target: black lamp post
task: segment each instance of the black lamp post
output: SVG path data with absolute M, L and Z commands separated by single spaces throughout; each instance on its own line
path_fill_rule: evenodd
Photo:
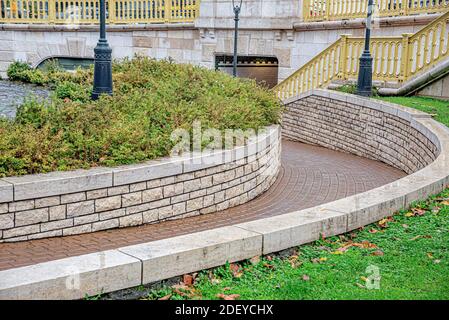
M 368 0 L 368 12 L 366 24 L 365 43 L 365 48 L 363 53 L 360 59 L 360 63 L 358 79 L 357 91 L 358 95 L 370 97 L 372 94 L 372 81 L 373 63 L 373 59 L 370 52 L 371 20 L 372 22 L 373 6 L 373 0 Z
M 113 88 L 112 87 L 112 50 L 108 44 L 106 37 L 106 9 L 105 0 L 100 0 L 100 38 L 94 50 L 95 55 L 94 74 L 94 84 L 93 88 L 92 99 L 97 100 L 101 94 L 105 94 L 112 95 Z
M 237 78 L 237 73 L 238 53 L 238 48 L 237 43 L 238 45 L 238 33 L 239 15 L 241 11 L 242 4 L 242 0 L 238 3 L 238 1 L 232 0 L 233 9 L 235 17 L 234 18 L 235 24 L 234 45 L 233 66 L 233 76 Z

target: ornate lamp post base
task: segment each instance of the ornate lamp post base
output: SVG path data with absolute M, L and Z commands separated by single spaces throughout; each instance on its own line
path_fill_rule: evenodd
M 107 39 L 100 39 L 97 44 L 94 50 L 95 55 L 94 74 L 94 86 L 92 95 L 92 99 L 97 100 L 101 94 L 105 94 L 112 95 L 113 90 L 112 87 L 112 50 L 108 44 Z
M 357 91 L 358 95 L 370 97 L 372 94 L 372 85 L 373 59 L 369 51 L 364 51 L 360 59 L 360 66 L 358 78 L 358 86 Z

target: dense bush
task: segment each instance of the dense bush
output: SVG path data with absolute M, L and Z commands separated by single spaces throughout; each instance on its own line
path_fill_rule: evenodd
M 256 129 L 279 121 L 283 108 L 274 94 L 257 86 L 254 81 L 235 79 L 225 74 L 190 65 L 178 65 L 168 61 L 156 61 L 146 58 L 136 58 L 117 63 L 113 65 L 114 97 L 102 96 L 97 102 L 89 99 L 93 75 L 92 70 L 79 70 L 74 73 L 56 71 L 48 72 L 42 71 L 46 84 L 54 87 L 54 94 L 51 101 L 28 100 L 20 107 L 14 120 L 0 120 L 0 176 L 7 176 L 101 166 L 112 166 L 139 162 L 168 155 L 173 146 L 170 135 L 177 128 L 192 130 L 193 121 L 200 120 L 203 128 L 232 129 Z

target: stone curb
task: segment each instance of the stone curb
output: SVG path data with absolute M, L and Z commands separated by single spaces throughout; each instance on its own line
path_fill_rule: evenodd
M 199 156 L 193 153 L 187 154 L 181 157 L 164 158 L 134 165 L 122 166 L 114 168 L 98 168 L 87 170 L 80 170 L 64 172 L 54 172 L 46 174 L 41 174 L 10 177 L 0 179 L 0 203 L 33 199 L 69 194 L 117 186 L 173 176 L 236 161 L 245 156 L 251 156 L 277 140 L 279 127 L 275 125 L 265 128 L 255 139 L 251 139 L 248 145 L 244 147 L 238 147 L 231 150 L 216 151 L 205 155 Z
M 342 101 L 352 99 L 364 105 L 394 113 L 400 116 L 412 118 L 414 125 L 433 141 L 437 141 L 440 149 L 440 154 L 434 162 L 425 168 L 404 178 L 384 186 L 356 195 L 312 208 L 282 215 L 221 228 L 133 246 L 96 254 L 64 259 L 22 268 L 0 271 L 0 299 L 26 299 L 58 298 L 73 299 L 84 297 L 85 293 L 94 294 L 135 286 L 137 284 L 146 284 L 191 272 L 218 266 L 225 263 L 247 259 L 262 253 L 267 254 L 307 243 L 318 239 L 323 235 L 327 237 L 347 232 L 377 221 L 417 201 L 442 191 L 449 182 L 449 129 L 423 114 L 391 104 L 377 103 L 377 101 L 323 90 L 316 90 L 301 97 L 313 95 L 338 99 Z M 106 254 L 116 254 L 116 262 L 99 267 L 98 258 Z M 79 277 L 81 281 L 80 290 L 67 290 L 65 281 Z M 66 266 L 82 269 L 82 272 L 60 272 Z M 136 281 L 133 274 L 137 270 L 141 270 L 140 281 Z M 120 278 L 124 271 L 129 269 L 128 278 Z M 135 266 L 136 260 L 140 263 L 139 267 Z

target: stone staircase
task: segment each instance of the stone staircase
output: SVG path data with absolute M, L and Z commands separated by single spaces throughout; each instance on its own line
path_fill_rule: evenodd
M 420 87 L 425 86 L 427 82 L 435 81 L 435 74 L 441 75 L 441 68 L 445 69 L 449 56 L 448 43 L 449 35 L 448 31 L 449 13 L 448 11 L 414 34 L 404 34 L 400 37 L 372 37 L 371 42 L 371 52 L 373 56 L 373 80 L 376 86 L 380 87 L 383 94 L 405 94 Z M 358 75 L 359 61 L 364 45 L 364 38 L 347 35 L 342 35 L 339 39 L 328 47 L 274 88 L 275 91 L 281 99 L 290 98 L 312 89 L 325 88 L 334 83 L 345 83 L 354 82 Z

